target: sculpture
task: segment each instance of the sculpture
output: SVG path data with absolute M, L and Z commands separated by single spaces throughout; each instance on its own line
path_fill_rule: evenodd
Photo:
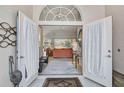
M 16 68 L 14 72 L 13 69 L 14 60 L 13 62 L 13 56 L 9 56 L 9 70 L 10 80 L 14 85 L 14 87 L 18 87 L 20 82 L 21 82 L 22 78 L 22 72 L 17 69 Z

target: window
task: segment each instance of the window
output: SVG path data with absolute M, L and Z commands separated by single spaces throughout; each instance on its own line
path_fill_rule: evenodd
M 72 48 L 72 39 L 55 39 L 54 42 L 54 47 L 57 48 Z
M 79 12 L 74 6 L 70 5 L 49 5 L 45 7 L 41 13 L 40 16 L 39 20 L 42 21 L 81 21 L 81 17 Z

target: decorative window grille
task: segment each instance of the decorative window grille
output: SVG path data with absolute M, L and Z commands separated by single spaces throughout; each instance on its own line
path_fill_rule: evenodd
M 39 20 L 42 21 L 81 21 L 81 17 L 79 12 L 74 6 L 70 5 L 49 5 L 45 7 L 42 11 L 40 15 L 40 16 Z

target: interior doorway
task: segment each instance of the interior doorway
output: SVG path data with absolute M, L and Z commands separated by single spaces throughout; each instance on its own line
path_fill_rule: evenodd
M 46 65 L 45 67 L 43 63 L 43 67 L 41 73 L 42 74 L 63 74 L 65 75 L 70 74 L 74 74 L 81 75 L 82 73 L 82 23 L 81 16 L 78 10 L 75 6 L 71 5 L 65 6 L 67 5 L 46 5 L 41 12 L 39 19 L 39 24 L 42 30 L 41 33 L 42 36 L 40 36 L 42 40 L 40 41 L 42 47 L 41 50 L 42 51 L 41 56 L 41 60 L 45 58 L 44 57 L 46 58 L 48 62 L 44 62 L 46 63 Z
M 40 26 L 42 29 L 41 34 L 43 38 L 42 38 L 41 42 L 43 49 L 42 47 L 42 52 L 43 52 L 41 57 L 47 57 L 48 59 L 46 63 L 43 63 L 42 72 L 39 74 L 46 75 L 55 75 L 53 74 L 60 75 L 82 75 L 82 26 L 72 25 L 74 26 L 69 25 L 71 26 L 65 25 L 61 25 L 57 26 L 57 25 L 48 26 L 44 25 L 46 26 Z

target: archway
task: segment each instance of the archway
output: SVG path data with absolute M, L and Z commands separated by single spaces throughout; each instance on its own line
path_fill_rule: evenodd
M 74 7 L 76 6 L 71 5 L 67 6 L 63 5 L 59 6 L 61 5 L 52 6 L 54 5 L 48 5 L 50 6 L 45 6 L 41 12 L 39 19 L 39 21 L 81 21 L 81 16 L 78 10 L 76 10 L 78 9 Z
M 52 48 L 53 51 L 52 52 L 53 55 L 51 56 L 55 58 L 59 55 L 57 52 L 54 53 L 54 51 L 57 51 L 56 48 L 59 46 L 55 47 L 61 42 L 65 42 L 62 40 L 68 41 L 72 41 L 71 42 L 71 46 L 67 48 L 72 48 L 72 53 L 68 56 L 71 58 L 72 58 L 72 62 L 76 68 L 77 68 L 79 64 L 81 65 L 82 65 L 82 63 L 81 56 L 79 59 L 79 55 L 80 57 L 82 53 L 81 49 L 83 47 L 78 45 L 79 41 L 81 42 L 81 39 L 82 33 L 78 32 L 82 30 L 82 18 L 80 14 L 80 13 L 76 7 L 71 5 L 67 6 L 63 5 L 48 5 L 43 8 L 39 17 L 39 21 L 42 23 L 40 25 L 44 31 L 42 31 L 46 34 L 43 34 L 43 38 L 44 38 L 43 42 L 43 46 L 45 49 L 50 48 L 50 53 Z M 59 49 L 59 51 L 62 50 L 61 53 L 61 55 L 63 50 L 64 51 L 65 50 Z M 66 48 L 64 47 L 63 46 L 61 43 L 62 48 Z M 57 43 L 58 41 L 58 44 L 55 44 L 55 42 Z M 76 53 L 79 52 L 80 52 L 80 54 Z M 53 73 L 48 73 L 51 74 L 55 74 Z M 70 55 L 71 55 L 73 56 L 70 57 Z M 61 56 L 62 57 L 63 55 L 62 54 Z M 82 68 L 79 69 L 82 70 Z M 66 54 L 68 53 L 67 51 Z M 49 55 L 48 53 L 47 55 Z M 78 37 L 80 38 L 77 38 Z M 68 52 L 68 49 L 67 50 Z M 59 47 L 60 48 L 60 46 Z M 81 62 L 81 64 L 80 63 Z

